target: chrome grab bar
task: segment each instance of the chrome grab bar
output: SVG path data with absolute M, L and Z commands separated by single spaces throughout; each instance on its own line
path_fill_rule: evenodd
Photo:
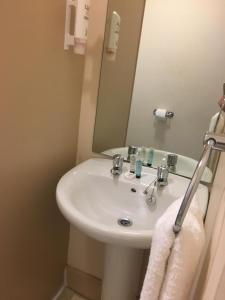
M 206 133 L 204 140 L 204 148 L 199 162 L 198 163 L 193 175 L 186 192 L 178 213 L 173 228 L 174 233 L 176 234 L 180 232 L 183 223 L 188 210 L 190 206 L 192 200 L 197 189 L 206 166 L 212 149 L 221 151 L 225 151 L 225 135 L 219 134 L 218 135 L 211 133 Z
M 204 143 L 205 145 L 209 140 L 213 140 L 215 143 L 213 147 L 214 150 L 216 150 L 224 152 L 225 150 L 225 135 L 223 134 L 216 134 L 208 132 L 205 134 Z

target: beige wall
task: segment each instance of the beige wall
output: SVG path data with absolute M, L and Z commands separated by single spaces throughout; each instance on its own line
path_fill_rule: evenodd
M 205 283 L 204 286 L 204 290 L 202 300 L 223 300 L 225 296 L 225 258 L 224 254 L 225 246 L 225 189 L 224 187 L 223 195 L 220 201 L 218 208 L 218 214 L 216 215 L 215 226 L 213 232 L 209 250 L 210 255 L 209 256 L 209 260 Z M 225 160 L 223 166 L 225 166 Z
M 194 286 L 192 290 L 193 292 L 191 299 L 198 300 L 202 299 L 206 300 L 207 299 L 213 300 L 214 299 L 221 300 L 225 298 L 218 298 L 210 297 L 210 295 L 215 295 L 215 291 L 217 288 L 218 278 L 221 273 L 221 269 L 217 267 L 217 272 L 212 273 L 212 266 L 215 260 L 219 259 L 221 263 L 220 266 L 223 266 L 222 261 L 223 258 L 218 257 L 217 247 L 218 249 L 218 241 L 225 233 L 221 229 L 224 223 L 225 205 L 225 178 L 224 174 L 225 164 L 225 154 L 223 153 L 220 159 L 211 192 L 209 205 L 207 214 L 205 222 L 206 236 L 206 243 L 204 251 L 202 255 L 200 264 L 199 265 L 199 269 L 196 276 L 196 281 Z M 225 246 L 223 243 L 223 253 L 224 255 Z
M 132 94 L 138 51 L 145 1 L 146 0 L 131 0 L 127 1 L 115 0 L 110 0 L 108 6 L 103 56 L 99 88 L 97 114 L 94 137 L 93 150 L 98 153 L 116 146 L 120 147 L 124 146 L 126 140 L 127 130 Z M 109 32 L 112 13 L 115 10 L 121 17 L 121 25 L 119 41 L 119 47 L 114 61 L 109 60 L 109 55 L 106 50 L 109 36 Z
M 92 151 L 92 145 L 97 99 L 101 62 L 105 23 L 106 18 L 107 4 L 108 0 L 100 0 L 93 3 L 90 12 L 89 36 L 88 39 L 87 52 L 85 60 L 84 76 L 82 96 L 79 133 L 77 157 L 77 161 L 78 163 L 91 157 L 92 156 L 96 156 Z M 68 265 L 100 278 L 102 277 L 104 248 L 103 244 L 91 239 L 75 228 L 71 226 L 70 231 L 70 238 L 68 258 Z
M 0 298 L 6 300 L 16 299 L 21 300 L 50 300 L 62 283 L 63 271 L 66 263 L 68 236 L 68 224 L 61 215 L 56 205 L 55 194 L 56 185 L 61 175 L 73 166 L 75 161 L 83 64 L 83 57 L 79 57 L 64 51 L 63 46 L 65 7 L 65 0 L 14 1 L 2 0 L 0 4 L 0 34 L 1 38 L 0 57 L 0 145 L 0 237 L 1 241 L 0 254 Z
M 94 133 L 95 117 L 97 104 L 97 100 L 101 67 L 102 53 L 107 9 L 108 0 L 100 0 L 93 3 L 90 12 L 90 16 L 89 31 L 87 47 L 87 52 L 85 60 L 85 64 L 82 93 L 81 106 L 79 129 L 78 141 L 77 158 L 77 163 L 81 162 L 92 156 L 100 156 L 92 151 L 93 137 Z

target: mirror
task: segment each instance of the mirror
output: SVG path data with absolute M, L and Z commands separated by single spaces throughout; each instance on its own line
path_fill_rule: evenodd
M 175 172 L 181 176 L 191 177 L 201 153 L 203 137 L 206 131 L 215 129 L 216 115 L 219 109 L 217 101 L 221 95 L 223 82 L 225 78 L 225 21 L 223 17 L 224 9 L 222 1 L 173 0 L 169 1 L 157 0 L 109 0 L 101 69 L 93 146 L 93 151 L 110 155 L 121 153 L 127 158 L 127 146 L 132 145 L 149 148 L 154 149 L 154 158 L 151 167 L 157 167 L 166 153 L 178 153 L 178 162 Z M 216 165 L 216 158 L 212 157 L 203 179 L 209 183 Z M 112 20 L 115 13 L 119 16 L 120 26 L 115 31 L 117 35 L 112 34 Z M 223 129 L 223 120 L 220 120 L 217 132 Z M 165 117 L 165 111 L 169 117 Z

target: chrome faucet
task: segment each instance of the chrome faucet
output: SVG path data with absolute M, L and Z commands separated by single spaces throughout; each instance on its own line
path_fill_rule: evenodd
M 113 157 L 113 166 L 111 170 L 111 173 L 114 175 L 118 175 L 122 174 L 123 160 L 124 159 L 122 155 L 121 157 L 121 154 L 115 154 Z
M 158 187 L 162 186 L 166 186 L 168 183 L 168 181 L 169 169 L 165 162 L 165 159 L 163 159 L 163 162 L 161 166 L 158 166 L 157 171 L 157 176 L 145 189 L 143 193 L 146 195 L 146 200 L 149 205 L 155 205 L 157 200 L 157 195 Z
M 157 171 L 157 184 L 160 186 L 166 186 L 168 184 L 168 180 L 169 170 L 168 166 L 164 165 L 160 165 L 162 166 L 158 166 Z
M 169 168 L 165 163 L 165 161 L 163 158 L 163 164 L 157 168 L 157 177 L 145 188 L 144 193 L 146 195 L 148 195 L 151 190 L 151 187 L 155 186 L 153 187 L 157 188 L 159 186 L 166 186 L 168 184 Z
M 167 165 L 169 169 L 169 171 L 175 173 L 176 171 L 176 167 L 178 159 L 178 155 L 173 153 L 171 153 L 167 155 Z

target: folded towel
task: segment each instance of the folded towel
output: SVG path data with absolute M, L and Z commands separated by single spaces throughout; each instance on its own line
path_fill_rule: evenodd
M 184 300 L 188 299 L 189 294 L 193 279 L 204 244 L 205 240 L 205 233 L 203 223 L 203 214 L 198 205 L 197 196 L 195 196 L 193 200 L 183 224 L 181 232 L 176 237 L 173 231 L 173 226 L 182 201 L 182 198 L 174 202 L 161 217 L 157 222 L 153 233 L 151 251 L 148 265 L 142 290 L 140 300 Z

